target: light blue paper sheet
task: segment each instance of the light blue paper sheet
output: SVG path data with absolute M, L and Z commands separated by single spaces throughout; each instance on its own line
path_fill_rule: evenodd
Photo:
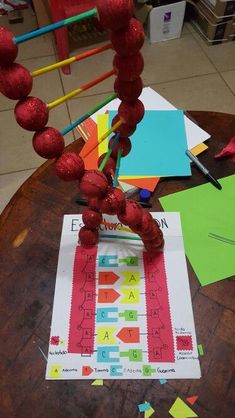
M 131 137 L 132 147 L 131 151 L 126 157 L 122 158 L 119 174 L 121 176 L 184 176 L 191 175 L 190 161 L 185 154 L 187 147 L 187 142 L 183 115 L 183 111 L 179 110 L 171 111 L 146 111 L 143 120 L 137 126 L 136 132 Z M 110 125 L 113 118 L 117 113 L 111 110 L 110 115 Z

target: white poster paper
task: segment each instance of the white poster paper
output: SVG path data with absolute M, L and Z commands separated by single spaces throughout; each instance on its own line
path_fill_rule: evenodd
M 188 278 L 179 213 L 158 212 L 153 214 L 163 231 L 165 242 L 164 250 L 154 255 L 145 251 L 141 240 L 133 234 L 102 225 L 100 229 L 100 240 L 98 246 L 87 249 L 77 246 L 78 232 L 82 225 L 82 215 L 65 215 L 62 232 L 59 256 L 46 375 L 46 379 L 157 379 L 200 378 L 200 369 Z M 104 220 L 117 224 L 117 217 L 107 215 Z

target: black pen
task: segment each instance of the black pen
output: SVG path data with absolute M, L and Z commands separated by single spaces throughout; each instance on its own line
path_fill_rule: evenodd
M 199 160 L 195 155 L 190 152 L 192 151 L 186 150 L 186 154 L 190 159 L 191 161 L 195 163 L 195 164 L 208 179 L 217 189 L 221 190 L 222 188 L 221 184 L 217 181 L 217 180 L 209 171 Z
M 88 201 L 80 197 L 77 197 L 75 201 L 77 203 L 80 205 L 84 206 L 88 206 Z

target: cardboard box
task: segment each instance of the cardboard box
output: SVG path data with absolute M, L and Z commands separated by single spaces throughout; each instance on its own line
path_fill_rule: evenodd
M 208 0 L 194 0 L 190 3 L 192 4 L 204 10 L 205 10 L 206 15 L 208 16 L 210 21 L 215 23 L 224 22 L 231 20 L 235 17 L 235 15 L 223 15 L 217 16 L 214 12 L 209 5 Z
M 156 7 L 151 10 L 148 17 L 147 30 L 147 36 L 149 39 L 150 43 L 158 42 L 178 38 L 181 36 L 186 4 L 186 1 L 181 1 L 179 2 L 163 6 Z
M 233 20 L 218 22 L 211 20 L 211 15 L 206 7 L 201 3 L 197 3 L 197 5 L 194 4 L 193 9 L 193 19 L 191 22 L 193 25 L 206 41 L 208 45 L 213 45 L 225 42 L 231 40 L 230 35 L 232 30 L 233 24 Z
M 202 0 L 203 3 L 209 8 L 216 18 L 226 17 L 230 17 L 230 20 L 234 14 L 235 16 L 235 0 Z

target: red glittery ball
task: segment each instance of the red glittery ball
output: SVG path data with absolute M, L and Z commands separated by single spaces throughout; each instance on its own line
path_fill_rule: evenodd
M 136 54 L 140 50 L 143 45 L 145 36 L 144 37 L 144 32 L 142 24 L 136 18 L 131 18 L 128 23 L 126 27 L 121 29 L 117 31 L 113 31 L 111 35 L 111 40 L 114 50 L 121 56 L 128 56 Z
M 118 110 L 118 116 L 123 120 L 129 125 L 135 125 L 141 121 L 144 115 L 145 111 L 145 109 L 143 104 L 138 98 L 136 101 L 130 104 L 122 102 L 119 107 Z
M 14 34 L 4 27 L 0 27 L 0 62 L 1 66 L 8 65 L 9 65 L 15 61 L 18 51 L 18 46 L 14 43 L 13 38 L 14 38 Z
M 123 158 L 124 157 L 129 154 L 130 151 L 132 146 L 131 143 L 130 139 L 127 137 L 120 137 L 115 147 L 113 148 L 111 156 L 116 159 L 118 154 L 118 150 L 121 149 L 122 151 L 121 157 Z M 111 147 L 113 142 L 115 138 L 115 136 L 114 136 L 110 139 L 109 143 L 109 147 Z
M 19 64 L 15 63 L 4 67 L 0 67 L 0 89 L 1 93 L 10 99 L 15 100 L 19 100 L 29 95 L 32 89 L 32 77 L 30 73 L 26 68 Z
M 124 193 L 119 189 L 114 187 L 111 187 L 103 199 L 101 199 L 101 204 L 100 209 L 101 207 L 101 212 L 111 215 L 113 215 L 123 211 L 125 209 L 126 201 Z
M 137 79 L 140 75 L 142 72 L 144 68 L 144 61 L 141 53 L 137 53 L 137 54 L 126 57 L 122 57 L 122 56 L 116 54 L 114 57 L 113 62 L 113 66 L 117 75 L 120 80 L 127 81 L 133 81 Z
M 110 174 L 105 174 L 108 182 L 108 185 L 112 187 L 113 185 L 113 181 L 114 171 L 112 175 Z
M 139 76 L 136 80 L 129 82 L 125 82 L 121 80 L 117 77 L 114 84 L 114 91 L 118 93 L 118 96 L 120 100 L 126 102 L 126 103 L 136 101 L 141 94 L 143 87 L 143 83 L 141 78 Z
M 89 197 L 97 197 L 99 198 L 105 195 L 107 191 L 108 187 L 108 181 L 105 175 L 101 172 L 97 170 L 86 170 L 84 174 L 80 181 L 79 187 L 81 192 L 86 196 Z
M 109 175 L 113 175 L 114 171 L 115 173 L 116 162 L 114 158 L 110 157 L 109 157 L 105 166 L 103 170 L 103 171 L 106 176 Z M 99 158 L 97 162 L 98 167 L 99 167 L 106 155 L 106 153 L 103 153 Z
M 96 5 L 98 12 L 98 17 L 101 24 L 105 29 L 117 30 L 127 25 L 133 14 L 133 0 L 97 0 Z
M 46 127 L 41 130 L 36 132 L 33 137 L 33 146 L 35 151 L 42 157 L 47 159 L 59 157 L 62 153 L 64 148 L 64 139 L 60 132 L 54 128 L 50 127 Z
M 48 121 L 49 115 L 49 110 L 46 104 L 38 98 L 30 96 L 18 102 L 15 107 L 15 116 L 18 123 L 21 127 L 27 130 L 32 131 L 37 131 L 45 127 Z
M 144 245 L 147 251 L 152 252 L 156 252 L 161 251 L 164 245 L 164 241 L 163 236 L 161 238 L 160 236 L 155 239 L 150 241 L 146 240 L 143 240 Z
M 118 133 L 119 132 L 121 136 L 122 137 L 126 137 L 130 136 L 134 133 L 136 129 L 136 125 L 132 126 L 129 125 L 125 123 L 124 123 L 118 127 L 114 132 Z M 112 126 L 116 124 L 120 119 L 118 115 L 116 115 L 112 120 Z
M 100 200 L 96 197 L 90 197 L 92 198 L 88 198 L 88 204 L 89 208 L 95 211 L 99 211 L 100 209 Z
M 127 225 L 130 227 L 138 225 L 141 221 L 142 217 L 142 211 L 143 211 L 140 205 L 136 202 L 132 200 L 127 200 L 126 203 L 125 210 L 117 215 L 119 220 L 122 224 Z
M 81 228 L 79 232 L 79 238 L 81 246 L 85 247 L 89 247 L 94 246 L 98 243 L 98 231 L 95 229 L 89 229 L 85 226 Z
M 98 212 L 90 209 L 86 209 L 83 213 L 82 215 L 82 219 L 84 224 L 87 228 L 94 229 L 98 228 L 102 220 L 102 215 Z
M 153 222 L 153 218 L 151 214 L 145 210 L 143 210 L 142 213 L 142 218 L 140 224 L 139 224 L 133 228 L 133 231 L 139 234 L 150 233 L 151 231 L 152 226 Z
M 147 241 L 150 241 L 158 239 L 162 242 L 163 236 L 162 232 L 160 228 L 155 220 L 153 220 L 152 224 L 151 222 L 151 226 L 150 230 L 146 230 L 145 232 L 141 233 L 140 234 L 143 239 Z
M 80 180 L 83 175 L 85 171 L 84 163 L 83 160 L 77 153 L 73 152 L 64 152 L 56 162 L 55 167 L 56 173 L 58 177 L 65 181 Z

